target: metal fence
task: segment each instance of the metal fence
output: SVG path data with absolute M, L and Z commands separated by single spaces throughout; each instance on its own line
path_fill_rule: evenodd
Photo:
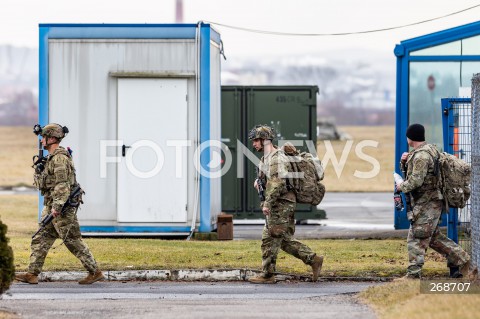
M 444 150 L 449 153 L 452 154 L 468 163 L 471 163 L 472 155 L 472 106 L 470 98 L 450 98 L 442 100 L 444 136 Z M 471 205 L 469 201 L 465 207 L 461 209 L 451 208 L 448 214 L 448 226 L 447 233 L 448 237 L 461 245 L 463 249 L 470 253 L 471 251 Z
M 480 73 L 475 75 L 472 80 L 472 150 L 471 154 L 472 176 L 472 193 L 470 201 L 471 203 L 471 220 L 470 224 L 471 228 L 471 250 L 472 260 L 475 265 L 480 266 Z

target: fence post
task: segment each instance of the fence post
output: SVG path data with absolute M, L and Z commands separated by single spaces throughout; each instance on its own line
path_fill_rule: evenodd
M 472 167 L 471 198 L 471 240 L 472 250 L 471 254 L 472 258 L 472 263 L 478 267 L 480 264 L 480 73 L 473 75 L 472 82 L 472 148 L 471 163 Z

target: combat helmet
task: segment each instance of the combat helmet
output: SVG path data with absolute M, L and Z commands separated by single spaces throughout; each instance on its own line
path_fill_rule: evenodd
M 260 139 L 264 139 L 271 140 L 275 139 L 276 134 L 273 128 L 265 124 L 256 125 L 256 126 L 250 130 L 248 136 L 249 140 Z
M 69 131 L 67 127 L 54 123 L 50 123 L 43 127 L 40 135 L 44 137 L 54 137 L 58 139 L 60 141 L 64 138 Z

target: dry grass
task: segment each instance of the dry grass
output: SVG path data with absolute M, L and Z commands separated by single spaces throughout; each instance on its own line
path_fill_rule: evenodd
M 139 269 L 168 269 L 243 268 L 260 269 L 261 263 L 260 240 L 222 241 L 213 242 L 153 239 L 109 239 L 87 238 L 86 241 L 102 268 L 108 270 Z M 322 272 L 324 276 L 399 276 L 404 273 L 407 262 L 407 256 L 405 240 L 308 240 L 302 241 L 315 251 L 325 256 L 324 270 Z M 0 200 L 1 219 L 9 226 L 8 234 L 15 256 L 16 271 L 25 270 L 28 264 L 30 252 L 30 237 L 37 228 L 36 218 L 37 214 L 37 197 L 33 195 L 1 195 Z M 48 254 L 44 270 L 82 270 L 81 264 L 67 250 L 63 244 Z M 311 270 L 298 259 L 281 252 L 278 257 L 278 271 L 287 273 L 308 274 Z M 447 275 L 446 260 L 434 252 L 429 252 L 425 268 L 425 274 L 431 276 Z M 62 242 L 57 241 L 55 247 Z
M 339 177 L 331 162 L 327 163 L 323 160 L 324 165 L 326 164 L 325 178 L 324 180 L 327 191 L 340 191 L 344 192 L 354 191 L 365 192 L 392 191 L 393 179 L 392 173 L 394 169 L 394 126 L 376 126 L 372 127 L 362 126 L 356 126 L 352 127 L 341 127 L 340 129 L 353 137 L 351 149 L 348 155 L 344 168 Z M 373 169 L 373 165 L 368 161 L 357 156 L 355 150 L 357 145 L 366 140 L 378 142 L 378 147 L 364 147 L 363 153 L 377 160 L 380 166 L 380 170 L 378 174 L 372 178 L 359 178 L 354 175 L 356 170 L 360 172 L 368 172 Z M 347 149 L 349 141 L 330 141 L 337 159 L 340 161 L 343 152 L 349 150 Z M 318 150 L 319 158 L 323 159 L 328 148 L 328 141 L 318 141 Z
M 38 215 L 38 197 L 33 195 L 0 195 L 0 218 L 8 227 L 8 236 L 12 238 L 23 237 L 34 234 L 32 232 L 37 226 L 36 219 Z
M 0 309 L 0 319 L 13 319 L 22 318 L 15 313 L 10 312 L 5 310 L 6 309 Z
M 360 298 L 371 305 L 376 311 L 380 318 L 385 319 L 401 319 L 399 318 L 420 319 L 432 318 L 439 319 L 449 319 L 453 318 L 472 319 L 477 318 L 480 311 L 480 295 L 476 294 L 452 294 L 446 295 L 420 294 L 420 289 L 419 282 L 409 281 L 410 282 L 391 283 L 380 286 L 369 288 L 360 294 Z
M 391 191 L 393 182 L 392 175 L 394 164 L 394 126 L 388 126 L 372 127 L 360 126 L 342 127 L 341 130 L 347 132 L 354 138 L 352 147 L 341 175 L 338 178 L 331 162 L 326 166 L 325 183 L 328 191 Z M 0 127 L 0 186 L 32 185 L 32 175 L 31 160 L 33 155 L 37 154 L 37 141 L 30 127 Z M 355 170 L 366 173 L 372 169 L 372 164 L 358 157 L 355 152 L 356 145 L 363 140 L 372 140 L 378 142 L 378 147 L 364 147 L 364 153 L 378 160 L 380 167 L 380 173 L 373 178 L 363 179 L 354 176 Z M 339 161 L 347 141 L 332 141 L 331 144 Z M 324 159 L 326 148 L 324 141 L 319 141 L 318 146 L 319 158 Z
M 32 132 L 32 127 L 0 127 L 0 186 L 18 186 L 22 185 L 31 186 L 33 182 L 32 173 L 33 175 L 32 162 L 32 157 L 38 153 L 38 140 Z

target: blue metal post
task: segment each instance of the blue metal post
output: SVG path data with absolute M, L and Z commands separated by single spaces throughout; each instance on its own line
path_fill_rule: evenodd
M 456 208 L 450 208 L 448 215 L 448 217 L 447 236 L 451 239 L 456 243 L 458 244 L 458 226 L 457 228 L 458 222 L 458 209 Z
M 395 171 L 400 174 L 401 174 L 399 162 L 402 154 L 408 151 L 408 147 L 406 137 L 406 129 L 409 123 L 408 88 L 409 60 L 408 53 L 403 45 L 397 45 L 394 50 L 394 53 L 397 58 L 397 73 L 396 96 L 396 130 L 395 141 L 396 139 L 395 148 Z M 410 227 L 410 223 L 407 218 L 406 211 L 397 211 L 394 207 L 394 229 L 407 229 Z
M 200 103 L 200 127 L 200 143 L 207 142 L 210 140 L 210 84 L 210 27 L 201 23 L 200 28 L 200 88 L 201 92 Z M 212 231 L 211 212 L 211 186 L 210 177 L 201 175 L 200 178 L 200 219 L 199 232 L 208 232 Z M 210 149 L 209 147 L 200 153 L 200 165 L 207 168 L 210 161 Z

